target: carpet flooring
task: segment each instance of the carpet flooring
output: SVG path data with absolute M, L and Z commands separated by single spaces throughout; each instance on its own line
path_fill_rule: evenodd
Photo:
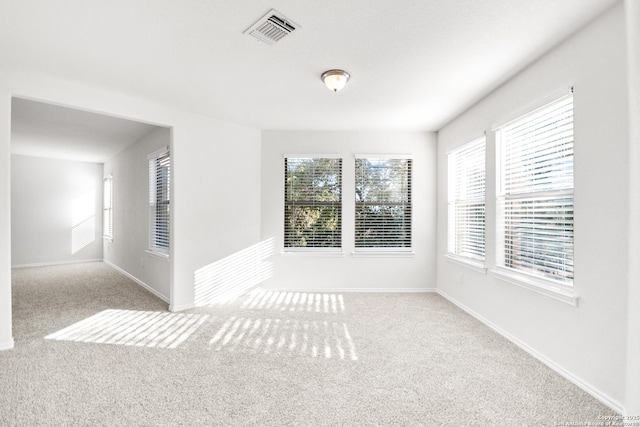
M 15 349 L 0 353 L 0 426 L 458 426 L 551 426 L 569 422 L 598 422 L 599 417 L 617 414 L 437 294 L 359 294 L 274 292 L 258 288 L 228 303 L 169 314 L 166 304 L 102 262 L 12 270 Z

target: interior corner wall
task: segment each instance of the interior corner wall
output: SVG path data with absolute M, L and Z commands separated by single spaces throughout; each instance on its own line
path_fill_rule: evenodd
M 269 289 L 307 291 L 377 291 L 396 292 L 401 291 L 416 292 L 435 289 L 436 267 L 435 263 L 436 213 L 434 202 L 436 186 L 436 139 L 434 133 L 423 132 L 263 131 L 262 158 L 262 240 L 273 239 L 276 254 L 272 257 L 274 276 L 263 285 Z M 355 211 L 355 154 L 408 154 L 413 156 L 412 197 L 412 244 L 415 255 L 411 257 L 354 257 Z M 342 232 L 343 250 L 341 254 L 328 256 L 324 253 L 283 253 L 284 218 L 284 155 L 310 155 L 319 156 L 324 155 L 340 155 L 343 159 L 343 209 Z
M 438 135 L 438 290 L 535 355 L 616 410 L 623 411 L 625 399 L 625 355 L 627 327 L 627 308 L 628 258 L 627 253 L 629 205 L 628 129 L 625 20 L 623 6 L 619 4 L 591 24 L 545 55 L 441 130 Z M 495 151 L 492 127 L 502 120 L 549 95 L 574 85 L 574 174 L 575 226 L 574 250 L 575 288 L 580 303 L 575 307 L 497 279 L 491 272 L 495 258 Z M 445 259 L 447 248 L 447 152 L 481 134 L 488 131 L 487 150 L 487 204 L 486 213 L 488 274 L 483 274 Z
M 11 251 L 11 258 L 13 267 L 43 265 L 102 260 L 102 177 L 103 165 L 99 163 L 82 162 L 16 155 L 11 155 Z
M 169 128 L 159 127 L 104 163 L 104 176 L 113 176 L 113 240 L 103 240 L 104 250 L 104 260 L 134 278 L 163 300 L 170 302 L 170 268 L 169 259 L 154 256 L 147 251 L 149 247 L 149 168 L 148 155 L 164 147 L 170 147 L 171 133 Z

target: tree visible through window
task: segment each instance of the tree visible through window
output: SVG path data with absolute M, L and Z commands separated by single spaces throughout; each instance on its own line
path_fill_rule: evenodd
M 342 158 L 285 158 L 285 186 L 284 245 L 285 249 L 302 248 L 340 248 L 342 227 L 341 217 L 342 203 Z
M 412 219 L 411 180 L 412 160 L 408 158 L 356 158 L 355 169 L 356 178 L 355 189 L 356 208 L 355 217 L 355 249 L 376 248 L 390 249 L 394 248 L 409 249 L 412 244 Z

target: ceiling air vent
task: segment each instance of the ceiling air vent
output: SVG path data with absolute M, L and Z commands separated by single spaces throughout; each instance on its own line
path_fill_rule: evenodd
M 268 13 L 247 29 L 243 33 L 248 34 L 261 41 L 271 45 L 279 41 L 296 29 L 297 25 L 278 12 L 272 9 Z

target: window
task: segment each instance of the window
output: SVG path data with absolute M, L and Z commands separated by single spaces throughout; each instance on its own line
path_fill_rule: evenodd
M 309 248 L 316 250 L 334 250 L 341 247 L 342 215 L 342 159 L 338 158 L 285 158 L 284 246 L 286 250 Z
M 111 174 L 103 179 L 103 236 L 105 239 L 112 240 L 113 238 L 113 178 Z
M 149 156 L 149 196 L 150 218 L 150 248 L 151 252 L 158 252 L 164 254 L 168 254 L 170 241 L 169 229 L 170 221 L 170 154 L 167 147 Z
M 486 143 L 484 137 L 473 141 L 458 148 L 448 154 L 448 252 L 451 254 L 482 262 L 485 258 L 485 151 Z
M 498 178 L 497 199 L 497 265 L 516 271 L 552 280 L 567 285 L 572 285 L 573 279 L 574 212 L 573 189 L 573 95 L 568 95 L 501 127 L 497 131 Z
M 356 175 L 355 192 L 356 205 L 355 220 L 355 250 L 379 249 L 407 250 L 411 248 L 412 213 L 411 190 L 411 181 L 412 159 L 404 157 L 389 158 L 365 157 L 356 157 L 355 170 Z

